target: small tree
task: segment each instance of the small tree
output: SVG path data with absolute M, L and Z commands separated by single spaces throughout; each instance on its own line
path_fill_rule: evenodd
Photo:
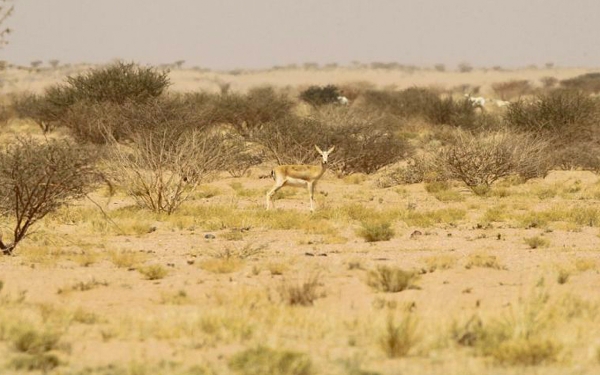
M 38 221 L 65 204 L 70 200 L 83 197 L 90 190 L 97 175 L 94 168 L 95 154 L 85 149 L 73 145 L 65 141 L 53 140 L 39 143 L 29 138 L 19 138 L 0 152 L 0 214 L 14 221 L 13 238 L 13 243 L 9 245 L 3 244 L 0 237 L 0 250 L 5 254 L 11 254 L 20 241 L 25 237 L 32 226 Z
M 150 67 L 142 67 L 134 63 L 127 63 L 119 62 L 104 68 L 94 69 L 76 76 L 67 78 L 67 90 L 72 91 L 75 101 L 106 102 L 111 102 L 119 104 L 129 101 L 140 103 L 161 95 L 170 84 L 167 71 L 159 72 Z
M 60 60 L 56 59 L 52 59 L 48 61 L 49 65 L 54 69 L 55 69 L 59 66 Z
M 12 106 L 16 114 L 21 118 L 28 118 L 38 124 L 44 133 L 50 132 L 52 130 L 57 126 L 57 122 L 61 117 L 64 112 L 63 108 L 57 105 L 46 97 L 31 93 L 27 93 L 17 97 L 13 103 Z

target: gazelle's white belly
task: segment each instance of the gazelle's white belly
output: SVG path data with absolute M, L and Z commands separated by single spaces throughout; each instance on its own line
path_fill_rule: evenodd
M 286 186 L 301 187 L 307 187 L 308 183 L 306 180 L 289 177 L 286 180 L 285 184 Z

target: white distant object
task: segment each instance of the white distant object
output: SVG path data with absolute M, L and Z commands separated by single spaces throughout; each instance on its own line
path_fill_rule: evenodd
M 482 109 L 484 108 L 486 100 L 482 97 L 474 97 L 469 94 L 465 94 L 465 96 L 470 103 L 475 107 L 478 107 Z
M 339 96 L 338 95 L 337 100 L 340 105 L 345 105 L 343 106 L 349 105 L 349 100 L 344 96 Z
M 501 107 L 505 107 L 511 104 L 511 102 L 509 101 L 499 100 L 495 100 L 495 102 L 496 106 Z

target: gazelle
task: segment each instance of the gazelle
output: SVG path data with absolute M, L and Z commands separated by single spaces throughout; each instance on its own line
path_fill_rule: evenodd
M 310 209 L 314 212 L 314 189 L 317 182 L 323 175 L 327 169 L 328 159 L 329 154 L 335 150 L 335 145 L 326 151 L 322 151 L 316 144 L 315 149 L 321 154 L 322 160 L 320 165 L 281 165 L 276 167 L 272 170 L 271 175 L 275 181 L 275 186 L 266 194 L 266 206 L 267 210 L 271 208 L 273 195 L 280 189 L 285 186 L 302 187 L 307 187 L 310 199 Z

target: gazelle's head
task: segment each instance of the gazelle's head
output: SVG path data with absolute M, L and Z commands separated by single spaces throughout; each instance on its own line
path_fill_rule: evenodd
M 325 151 L 322 151 L 316 144 L 315 146 L 316 150 L 321 154 L 322 158 L 322 164 L 326 165 L 328 162 L 328 157 L 330 153 L 334 151 L 335 147 L 336 146 L 332 146 L 329 150 Z

